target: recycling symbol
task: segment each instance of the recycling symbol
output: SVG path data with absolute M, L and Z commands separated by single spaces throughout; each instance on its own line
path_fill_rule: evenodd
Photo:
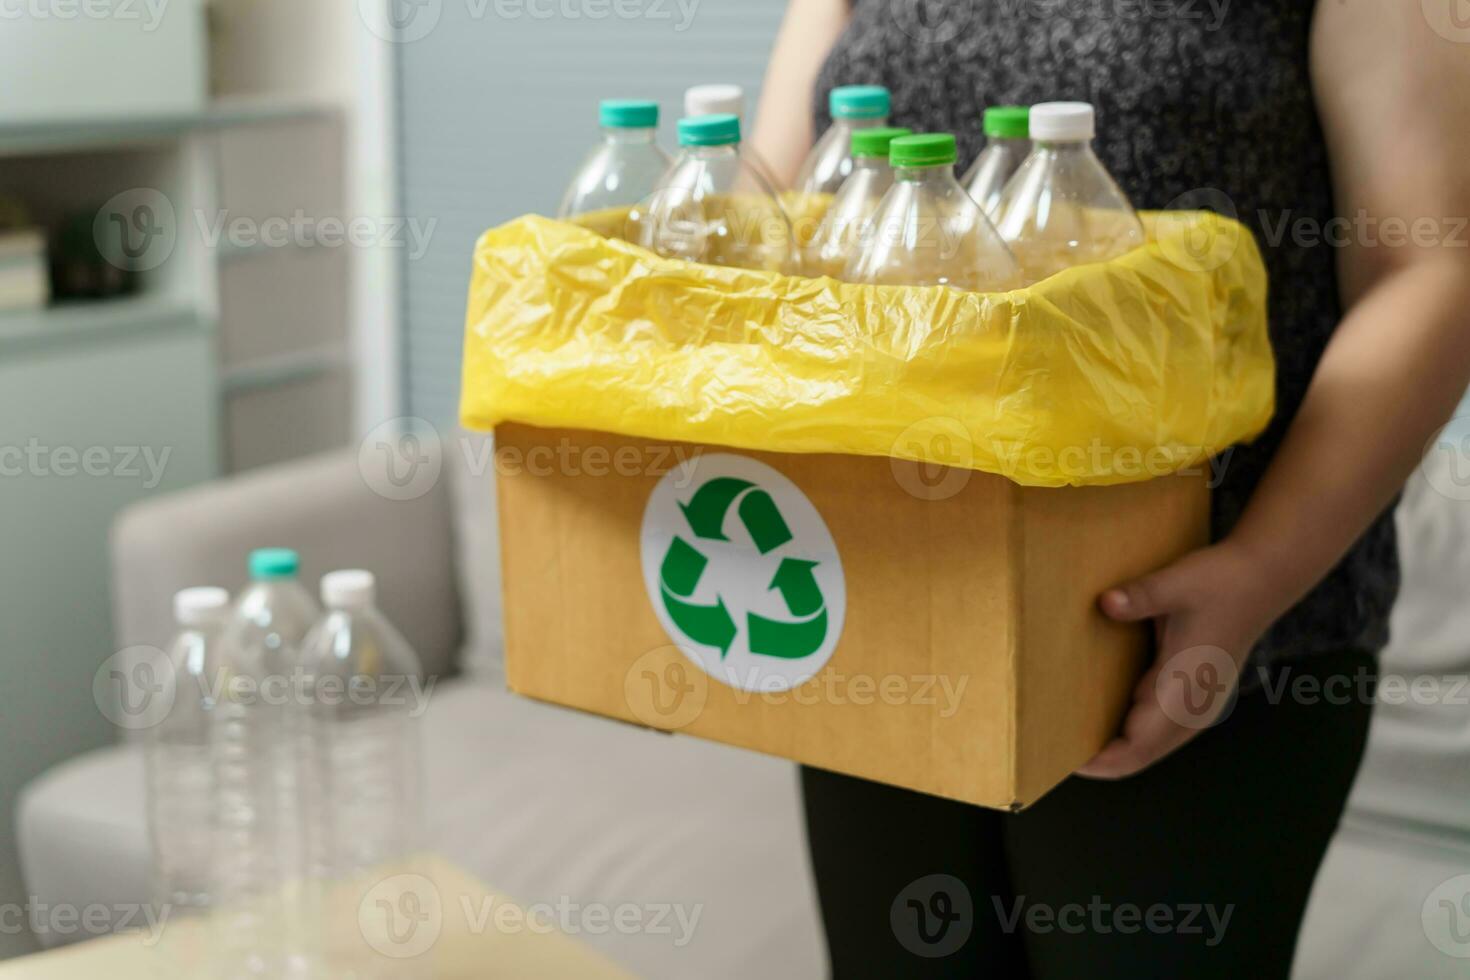
M 845 584 L 832 536 L 813 505 L 787 477 L 757 460 L 727 453 L 695 457 L 665 476 L 649 499 L 641 542 L 646 586 L 655 612 L 672 640 L 713 677 L 736 686 L 765 691 L 783 690 L 815 675 L 834 650 L 845 612 Z

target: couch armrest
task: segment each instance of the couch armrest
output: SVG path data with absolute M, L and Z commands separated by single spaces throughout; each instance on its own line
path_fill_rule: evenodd
M 382 609 L 413 645 L 429 674 L 447 674 L 455 663 L 463 632 L 454 565 L 452 514 L 446 473 L 426 493 L 409 500 L 391 500 L 372 491 L 360 472 L 356 451 L 338 451 L 241 475 L 140 502 L 122 512 L 113 524 L 111 541 L 114 629 L 119 649 L 137 645 L 164 646 L 173 631 L 171 597 L 176 590 L 193 585 L 221 585 L 235 592 L 246 582 L 246 553 L 259 546 L 293 547 L 302 554 L 304 584 L 314 592 L 320 575 L 336 568 L 363 567 L 378 575 Z

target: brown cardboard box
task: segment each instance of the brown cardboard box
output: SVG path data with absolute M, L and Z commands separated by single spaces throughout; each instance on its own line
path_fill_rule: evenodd
M 1116 730 L 1146 654 L 1145 630 L 1109 623 L 1095 608 L 1102 589 L 1164 564 L 1206 540 L 1209 496 L 1202 476 L 1173 476 L 1115 487 L 1036 489 L 981 472 L 921 468 L 885 458 L 748 452 L 505 423 L 496 430 L 508 684 L 517 693 L 648 726 L 713 739 L 837 771 L 986 806 L 1015 809 L 1031 804 L 1094 754 Z

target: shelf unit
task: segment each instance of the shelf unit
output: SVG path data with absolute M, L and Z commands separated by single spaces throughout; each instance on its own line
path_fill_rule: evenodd
M 18 50 L 17 34 L 0 46 L 20 58 L 40 58 L 66 81 L 55 90 L 57 112 L 48 115 L 36 97 L 9 114 L 0 104 L 0 193 L 24 200 L 39 225 L 54 229 L 72 215 L 96 214 L 114 195 L 143 187 L 165 197 L 174 211 L 176 241 L 165 261 L 140 276 L 132 294 L 104 300 L 59 302 L 42 310 L 0 312 L 0 464 L 9 467 L 18 449 L 38 452 L 147 449 L 166 462 L 157 479 L 68 477 L 51 470 L 0 475 L 0 657 L 15 684 L 0 685 L 0 743 L 12 748 L 0 771 L 0 905 L 24 899 L 8 822 L 20 787 L 46 767 L 117 736 L 94 703 L 91 678 L 112 650 L 107 541 L 117 511 L 145 496 L 177 490 L 232 471 L 348 444 L 391 411 L 397 381 L 393 325 L 397 255 L 382 250 L 327 249 L 309 241 L 279 249 L 212 240 L 200 229 L 223 213 L 258 221 L 302 210 L 319 218 L 392 213 L 390 127 L 392 51 L 361 28 L 355 4 L 302 4 L 297 0 L 207 0 L 211 32 L 195 35 L 199 92 L 167 87 L 156 57 L 143 69 L 129 61 L 158 53 L 157 35 L 66 30 L 36 34 L 56 50 Z M 0 958 L 28 949 L 27 938 L 0 931 Z M 187 43 L 188 18 L 169 18 L 170 43 Z M 111 77 L 120 62 L 135 69 L 122 83 Z M 213 98 L 203 97 L 206 63 Z

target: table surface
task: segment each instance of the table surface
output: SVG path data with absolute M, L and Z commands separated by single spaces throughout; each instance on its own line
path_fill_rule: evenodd
M 479 980 L 501 977 L 523 980 L 632 980 L 632 975 L 603 958 L 578 941 L 554 930 L 554 924 L 497 892 L 435 855 L 421 855 L 334 888 L 319 912 L 319 934 L 338 937 L 338 947 L 356 964 L 369 957 L 381 975 L 444 980 Z M 211 950 L 220 936 L 209 919 L 195 918 L 164 920 L 160 928 L 118 934 L 0 963 L 0 980 L 171 980 L 208 975 Z

